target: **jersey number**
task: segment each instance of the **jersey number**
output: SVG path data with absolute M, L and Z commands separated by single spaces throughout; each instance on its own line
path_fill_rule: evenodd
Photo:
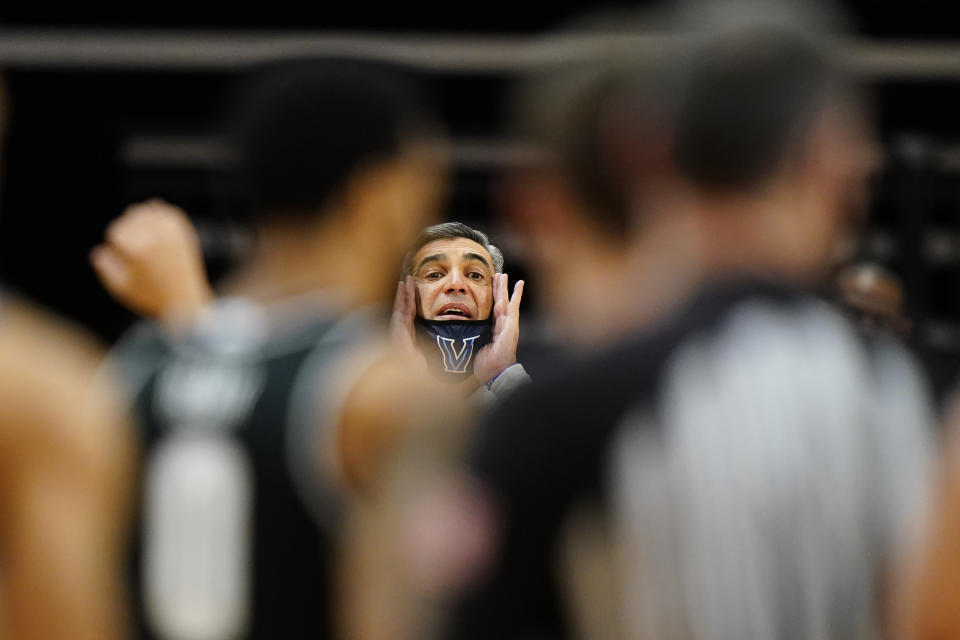
M 248 622 L 252 475 L 249 461 L 238 444 L 218 434 L 189 432 L 173 433 L 160 443 L 152 456 L 147 470 L 145 504 L 144 570 L 146 609 L 152 628 L 160 637 L 172 640 L 229 640 L 244 634 Z

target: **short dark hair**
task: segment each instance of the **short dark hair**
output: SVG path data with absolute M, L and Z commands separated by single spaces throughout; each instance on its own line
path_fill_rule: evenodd
M 353 173 L 366 164 L 397 155 L 406 142 L 433 129 L 431 118 L 412 82 L 395 68 L 377 64 L 337 60 L 297 60 L 271 64 L 259 70 L 245 85 L 230 123 L 229 139 L 237 156 L 237 185 L 246 199 L 253 218 L 308 218 L 317 216 L 343 188 Z
M 822 48 L 804 34 L 782 27 L 758 27 L 735 30 L 713 36 L 701 45 L 691 57 L 686 86 L 676 120 L 675 155 L 679 171 L 697 187 L 715 190 L 750 190 L 763 184 L 777 172 L 791 153 L 798 150 L 816 117 L 831 98 L 836 99 L 844 85 L 840 71 Z
M 630 230 L 635 226 L 634 193 L 635 180 L 646 177 L 632 174 L 633 169 L 625 164 L 625 154 L 617 152 L 616 146 L 644 144 L 649 141 L 633 139 L 648 129 L 670 129 L 669 118 L 674 106 L 673 82 L 666 71 L 665 61 L 671 57 L 672 49 L 667 48 L 658 54 L 646 50 L 630 57 L 607 57 L 578 64 L 565 63 L 529 74 L 516 89 L 513 96 L 514 122 L 518 135 L 546 152 L 550 161 L 562 172 L 574 194 L 589 212 L 591 222 L 610 237 L 628 239 Z
M 414 267 L 413 261 L 416 254 L 422 247 L 431 242 L 444 239 L 465 238 L 475 242 L 485 248 L 491 256 L 495 273 L 503 272 L 504 262 L 504 257 L 500 249 L 490 243 L 488 236 L 481 231 L 472 228 L 462 222 L 445 222 L 428 227 L 422 230 L 404 258 L 401 267 L 401 276 L 412 275 Z

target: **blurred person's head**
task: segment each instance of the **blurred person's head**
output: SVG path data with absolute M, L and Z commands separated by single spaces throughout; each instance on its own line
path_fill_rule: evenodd
M 523 202 L 524 208 L 515 212 L 511 221 L 527 237 L 534 239 L 538 232 L 548 233 L 575 225 L 579 234 L 586 233 L 585 241 L 593 240 L 616 246 L 625 246 L 636 224 L 632 214 L 631 188 L 628 162 L 635 158 L 626 156 L 627 151 L 653 154 L 664 141 L 651 130 L 644 137 L 639 130 L 650 123 L 642 121 L 641 107 L 616 69 L 600 62 L 586 64 L 582 67 L 567 66 L 531 77 L 516 91 L 519 135 L 542 151 L 540 159 L 519 166 L 517 189 L 527 188 L 534 194 L 549 198 L 534 198 Z M 642 139 L 646 143 L 642 149 L 626 148 Z M 553 223 L 553 229 L 541 229 L 545 222 Z
M 497 247 L 491 244 L 486 234 L 459 222 L 447 222 L 428 227 L 421 232 L 403 260 L 402 276 L 413 276 L 418 292 L 418 316 L 427 320 L 486 320 L 490 318 L 493 305 L 492 283 L 494 274 L 503 272 L 504 256 Z
M 839 304 L 843 310 L 847 312 L 861 329 L 870 333 L 878 332 L 904 336 L 909 332 L 909 323 L 904 314 L 904 293 L 902 284 L 897 275 L 879 264 L 871 262 L 857 262 L 841 269 L 834 278 L 834 286 Z
M 865 212 L 868 180 L 875 163 L 875 151 L 863 108 L 840 68 L 813 39 L 785 27 L 753 27 L 737 29 L 709 37 L 692 56 L 685 95 L 677 116 L 675 154 L 679 172 L 688 180 L 710 230 L 702 238 L 706 253 L 721 248 L 707 268 L 759 268 L 796 281 L 809 282 L 825 275 L 851 230 Z
M 569 64 L 531 74 L 519 85 L 514 98 L 518 136 L 540 152 L 540 158 L 517 167 L 505 183 L 502 202 L 508 226 L 516 235 L 524 255 L 529 261 L 543 310 L 551 322 L 563 324 L 563 331 L 578 341 L 607 337 L 627 321 L 636 293 L 625 294 L 637 239 L 647 233 L 671 196 L 675 180 L 670 147 L 673 88 L 664 64 L 669 54 L 639 51 L 630 56 L 604 58 L 576 65 Z
M 353 269 L 382 271 L 384 285 L 419 229 L 436 217 L 445 185 L 445 162 L 436 125 L 414 89 L 399 73 L 377 65 L 339 61 L 296 61 L 270 66 L 250 84 L 232 121 L 232 141 L 238 153 L 238 184 L 248 202 L 254 228 L 261 238 L 270 231 L 287 231 L 290 239 L 309 239 L 312 232 L 335 232 L 356 256 Z

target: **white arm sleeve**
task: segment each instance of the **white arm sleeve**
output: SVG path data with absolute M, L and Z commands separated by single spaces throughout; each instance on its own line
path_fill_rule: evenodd
M 530 383 L 531 378 L 521 363 L 515 363 L 500 373 L 489 386 L 481 385 L 472 395 L 472 402 L 482 411 L 487 411 L 492 409 L 503 401 L 518 389 Z

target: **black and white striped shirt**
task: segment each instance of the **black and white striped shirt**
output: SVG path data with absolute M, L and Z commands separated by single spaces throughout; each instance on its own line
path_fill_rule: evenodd
M 599 506 L 611 529 L 617 562 L 619 626 L 627 637 L 749 640 L 755 638 L 840 639 L 878 636 L 877 591 L 888 563 L 922 513 L 929 469 L 932 416 L 923 383 L 905 352 L 893 343 L 869 343 L 823 302 L 764 282 L 712 286 L 660 329 L 637 336 L 531 386 L 514 397 L 479 428 L 469 464 L 501 506 L 507 526 L 499 556 L 488 579 L 465 595 L 454 614 L 450 638 L 551 638 L 568 636 L 570 626 L 557 590 L 556 561 L 560 532 L 573 510 L 585 503 Z

